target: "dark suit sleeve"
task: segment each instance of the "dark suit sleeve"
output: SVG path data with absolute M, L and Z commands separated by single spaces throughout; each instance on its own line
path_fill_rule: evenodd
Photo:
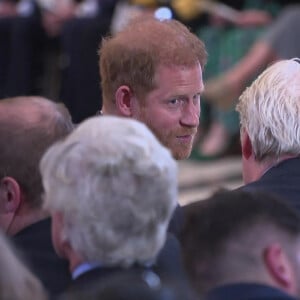
M 169 223 L 168 232 L 169 232 L 173 234 L 177 237 L 179 237 L 180 236 L 183 225 L 184 220 L 184 216 L 182 207 L 179 205 L 178 204 Z

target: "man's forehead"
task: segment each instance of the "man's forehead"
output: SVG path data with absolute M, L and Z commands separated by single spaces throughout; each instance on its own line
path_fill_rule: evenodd
M 195 69 L 199 69 L 202 74 L 202 69 L 200 63 L 201 62 L 199 62 L 192 64 L 187 64 L 189 65 L 183 64 L 166 64 L 162 62 L 157 65 L 156 70 L 157 72 L 170 71 L 176 71 L 183 70 L 181 71 Z
M 204 90 L 204 86 L 202 76 L 202 70 L 200 64 L 196 64 L 191 66 L 171 65 L 172 66 L 160 64 L 156 69 L 155 76 L 155 81 L 157 86 L 166 85 L 164 86 L 173 85 L 177 86 L 184 85 L 192 86 L 197 89 L 196 93 L 202 92 Z

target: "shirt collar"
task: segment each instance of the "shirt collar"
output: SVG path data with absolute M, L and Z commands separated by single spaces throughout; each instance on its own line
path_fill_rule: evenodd
M 73 270 L 72 275 L 72 279 L 74 280 L 78 278 L 81 275 L 89 271 L 97 268 L 101 266 L 101 263 L 95 262 L 86 262 L 79 265 Z

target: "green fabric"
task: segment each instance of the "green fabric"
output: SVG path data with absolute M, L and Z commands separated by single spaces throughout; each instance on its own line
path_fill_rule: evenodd
M 252 45 L 255 40 L 259 37 L 262 31 L 261 28 L 252 28 L 246 29 L 238 28 L 234 27 L 218 28 L 208 26 L 202 28 L 198 32 L 198 36 L 204 41 L 209 55 L 207 64 L 205 68 L 204 79 L 210 78 L 220 74 L 228 69 L 240 59 L 242 58 Z
M 209 56 L 208 59 L 204 74 L 204 80 L 215 77 L 228 69 L 244 56 L 253 43 L 262 32 L 261 28 L 254 28 L 244 29 L 232 27 L 223 28 L 205 27 L 198 32 L 199 36 L 204 42 L 206 45 Z M 234 108 L 225 112 L 213 110 L 212 118 L 221 122 L 232 136 L 239 131 L 239 122 L 237 113 Z M 207 120 L 208 116 L 201 115 L 203 119 Z
M 265 29 L 262 27 L 240 28 L 233 26 L 218 27 L 214 26 L 207 26 L 199 28 L 197 34 L 205 43 L 209 55 L 204 74 L 204 80 L 212 78 L 222 73 L 231 67 L 244 56 L 252 45 L 262 33 Z M 216 109 L 212 109 L 212 114 L 211 118 L 218 120 L 224 124 L 228 131 L 233 135 L 239 131 L 239 124 L 238 115 L 235 111 L 233 106 L 231 110 L 225 111 L 216 111 Z M 245 9 L 258 9 L 267 11 L 274 16 L 280 11 L 280 7 L 272 1 L 256 0 L 245 0 Z M 207 122 L 208 116 L 203 114 L 202 114 L 200 118 Z M 205 104 L 203 104 L 203 112 L 208 111 L 205 108 Z

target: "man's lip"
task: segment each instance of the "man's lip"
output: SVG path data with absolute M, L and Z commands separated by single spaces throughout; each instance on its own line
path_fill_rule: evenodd
M 178 138 L 193 137 L 194 137 L 196 133 L 192 132 L 190 133 L 186 133 L 175 136 Z
M 185 141 L 191 141 L 193 139 L 194 135 L 192 134 L 186 134 L 188 135 L 183 135 L 177 136 L 177 140 L 178 139 Z

